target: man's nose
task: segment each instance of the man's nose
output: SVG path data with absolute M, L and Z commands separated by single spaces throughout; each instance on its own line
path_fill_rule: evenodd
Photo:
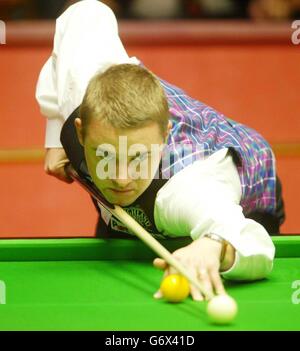
M 121 189 L 125 189 L 129 188 L 129 186 L 132 181 L 130 178 L 126 178 L 122 179 L 123 178 L 119 178 L 112 180 L 112 181 L 115 187 Z

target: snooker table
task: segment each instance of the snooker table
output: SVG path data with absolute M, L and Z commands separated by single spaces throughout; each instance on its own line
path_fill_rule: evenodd
M 276 248 L 276 256 L 273 271 L 267 279 L 257 282 L 245 283 L 225 282 L 229 294 L 235 298 L 239 306 L 239 313 L 236 319 L 231 325 L 221 326 L 210 324 L 205 312 L 206 302 L 196 302 L 189 298 L 178 304 L 173 304 L 151 298 L 161 280 L 162 273 L 153 267 L 151 261 L 156 255 L 139 240 L 113 239 L 108 240 L 89 238 L 63 239 L 0 239 L 0 276 L 2 300 L 0 307 L 0 330 L 89 330 L 122 331 L 171 331 L 238 330 L 300 330 L 300 236 L 272 236 Z M 171 251 L 188 243 L 186 238 L 160 241 Z M 3 298 L 3 286 L 5 286 L 6 302 Z

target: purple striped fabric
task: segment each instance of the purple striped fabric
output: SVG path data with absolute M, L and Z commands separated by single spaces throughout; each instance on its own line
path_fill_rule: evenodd
M 180 170 L 196 160 L 206 157 L 223 148 L 228 148 L 234 151 L 242 187 L 242 195 L 241 204 L 245 214 L 257 211 L 274 213 L 276 208 L 276 199 L 275 190 L 276 180 L 274 155 L 268 143 L 254 130 L 230 119 L 219 113 L 212 108 L 190 97 L 182 90 L 160 79 L 162 85 L 167 96 L 171 118 L 173 125 L 163 157 L 162 174 L 164 178 L 169 178 Z

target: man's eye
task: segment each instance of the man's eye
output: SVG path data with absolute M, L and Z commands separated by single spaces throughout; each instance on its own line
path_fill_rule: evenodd
M 149 158 L 147 157 L 149 156 L 148 153 L 143 153 L 145 154 L 141 154 L 135 158 L 136 161 L 141 162 Z
M 100 154 L 96 155 L 97 157 L 102 159 L 111 160 L 115 158 L 115 155 L 110 153 L 106 151 L 105 152 Z

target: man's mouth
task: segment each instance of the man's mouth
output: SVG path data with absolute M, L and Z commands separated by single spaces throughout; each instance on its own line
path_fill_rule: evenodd
M 134 191 L 133 189 L 119 189 L 109 188 L 109 190 L 116 194 L 126 194 L 130 193 Z

